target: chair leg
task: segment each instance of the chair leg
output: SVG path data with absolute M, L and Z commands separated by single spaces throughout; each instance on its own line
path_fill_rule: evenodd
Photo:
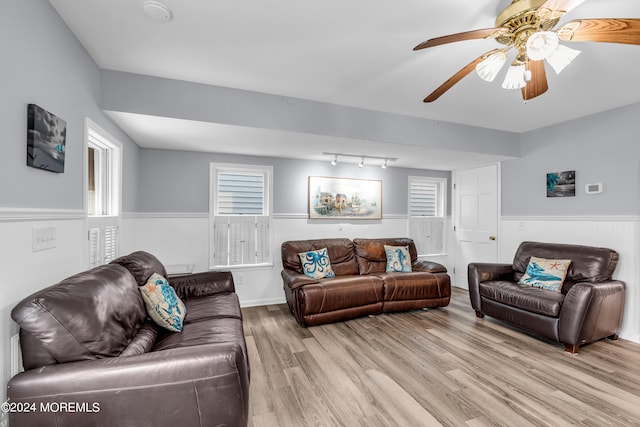
M 570 353 L 572 354 L 576 354 L 578 353 L 579 345 L 575 344 L 564 344 L 565 351 Z
M 475 311 L 476 317 L 479 318 L 483 318 L 484 316 L 484 314 L 483 313 L 479 311 Z

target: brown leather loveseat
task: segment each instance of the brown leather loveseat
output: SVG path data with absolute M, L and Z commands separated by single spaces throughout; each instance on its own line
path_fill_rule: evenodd
M 219 426 L 246 426 L 248 421 L 249 365 L 238 298 L 234 291 L 233 278 L 229 272 L 206 272 L 169 278 L 169 283 L 187 308 L 181 332 L 170 332 L 149 319 L 139 289 L 154 272 L 166 276 L 165 268 L 156 257 L 145 252 L 135 252 L 110 263 L 75 275 L 25 298 L 12 311 L 12 317 L 20 327 L 20 340 L 25 370 L 9 380 L 7 391 L 11 426 Z
M 471 263 L 468 267 L 468 281 L 471 304 L 479 318 L 487 315 L 509 323 L 538 335 L 563 343 L 566 351 L 576 354 L 580 345 L 607 337 L 616 339 L 622 324 L 625 293 L 625 282 L 611 279 L 618 261 L 618 253 L 612 249 L 586 246 L 552 243 L 522 242 L 516 252 L 512 264 Z M 527 270 L 531 257 L 553 260 L 571 260 L 560 292 L 541 288 L 517 284 Z
M 282 276 L 287 303 L 292 313 L 301 325 L 308 326 L 345 320 L 361 316 L 397 311 L 448 306 L 451 294 L 450 279 L 444 266 L 438 263 L 418 260 L 417 252 L 413 240 L 406 238 L 372 239 L 360 239 L 333 238 L 327 239 L 288 241 L 281 244 L 281 253 L 283 265 Z M 335 277 L 316 279 L 304 274 L 299 254 L 305 252 L 318 250 L 326 247 Z M 411 261 L 411 272 L 385 272 L 387 260 L 383 245 L 408 247 Z

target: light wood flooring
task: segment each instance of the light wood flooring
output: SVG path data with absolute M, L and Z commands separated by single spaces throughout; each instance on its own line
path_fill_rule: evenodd
M 566 353 L 561 344 L 533 337 L 490 318 L 476 319 L 465 290 L 455 289 L 451 304 L 445 308 L 379 315 L 308 328 L 299 327 L 285 305 L 243 308 L 244 324 L 251 366 L 250 410 L 249 427 L 344 426 L 566 426 L 640 426 L 640 345 L 623 340 L 613 341 L 605 340 L 582 347 L 577 355 Z

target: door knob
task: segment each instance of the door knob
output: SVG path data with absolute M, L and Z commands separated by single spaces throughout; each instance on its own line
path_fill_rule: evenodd
M 496 236 L 492 235 L 490 237 L 489 235 L 489 240 L 495 241 L 496 240 Z

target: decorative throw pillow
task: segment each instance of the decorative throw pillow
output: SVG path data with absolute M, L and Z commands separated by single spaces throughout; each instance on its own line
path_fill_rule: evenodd
M 539 258 L 532 256 L 526 269 L 525 273 L 521 278 L 518 283 L 522 285 L 527 285 L 560 292 L 570 264 L 572 260 L 559 260 Z
M 396 246 L 384 245 L 384 248 L 386 256 L 386 272 L 412 272 L 411 259 L 408 246 Z
M 139 288 L 146 306 L 148 315 L 160 326 L 174 332 L 181 332 L 183 325 L 183 321 L 186 314 L 186 308 L 183 303 L 177 295 L 174 289 L 162 275 L 155 273 L 147 280 L 146 284 Z
M 328 255 L 327 248 L 323 248 L 315 251 L 310 251 L 298 254 L 301 262 L 304 274 L 313 278 L 317 279 L 334 277 L 335 275 L 330 263 Z

